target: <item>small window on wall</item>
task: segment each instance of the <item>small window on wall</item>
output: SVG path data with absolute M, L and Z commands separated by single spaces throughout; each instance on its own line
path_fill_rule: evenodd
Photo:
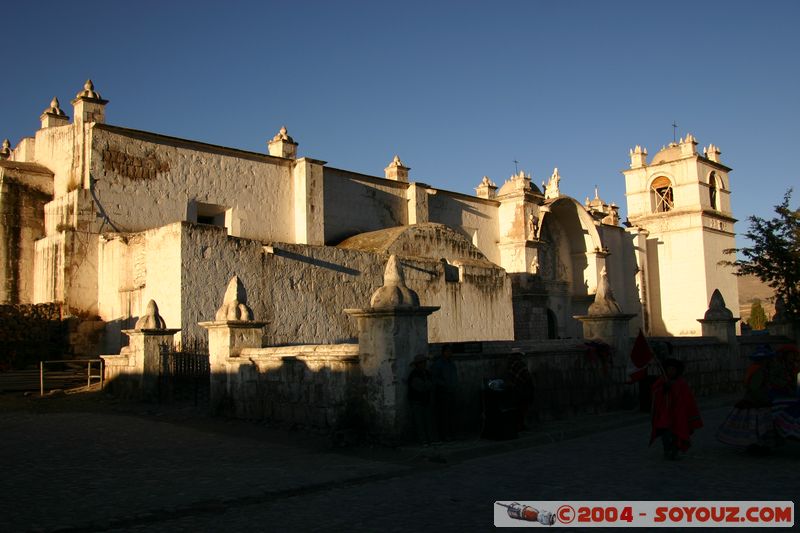
M 669 179 L 665 177 L 659 177 L 654 180 L 651 186 L 651 192 L 653 203 L 653 208 L 654 212 L 667 212 L 672 210 L 674 206 L 673 193 L 672 185 Z
M 196 208 L 196 223 L 201 224 L 211 225 L 224 228 L 226 227 L 225 221 L 227 208 L 220 205 L 200 203 L 199 202 L 195 204 Z

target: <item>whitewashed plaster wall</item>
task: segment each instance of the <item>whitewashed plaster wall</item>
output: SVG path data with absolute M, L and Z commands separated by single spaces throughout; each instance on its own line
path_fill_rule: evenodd
M 499 265 L 501 260 L 497 244 L 499 239 L 498 227 L 498 212 L 499 202 L 492 200 L 484 200 L 446 191 L 436 190 L 436 194 L 428 195 L 429 217 L 430 221 L 444 224 L 462 232 L 491 261 Z
M 268 344 L 333 343 L 353 340 L 356 335 L 356 322 L 342 310 L 368 306 L 370 296 L 383 282 L 383 274 L 388 255 L 336 248 L 275 243 L 270 253 L 258 243 L 228 237 L 217 228 L 183 224 L 183 326 L 191 331 L 194 323 L 211 318 L 218 306 L 228 280 L 235 274 L 243 281 L 256 319 L 270 321 L 265 330 Z M 466 261 L 462 267 L 464 280 L 459 282 L 446 282 L 443 263 L 435 259 L 402 259 L 408 286 L 419 293 L 421 304 L 441 306 L 442 310 L 432 315 L 429 321 L 429 340 L 439 342 L 443 341 L 514 338 L 510 284 L 502 269 L 476 266 Z
M 232 222 L 229 231 L 241 237 L 263 240 L 294 240 L 294 214 L 293 181 L 290 161 L 259 154 L 217 147 L 104 125 L 95 125 L 93 129 L 91 166 L 96 196 L 112 223 L 122 231 L 135 232 L 162 226 L 173 222 L 187 220 L 193 202 L 223 206 L 231 211 Z
M 630 335 L 635 336 L 642 324 L 641 318 L 642 306 L 639 296 L 639 288 L 636 283 L 639 266 L 635 254 L 633 237 L 624 228 L 604 224 L 598 227 L 603 243 L 608 249 L 609 253 L 605 258 L 605 262 L 608 278 L 616 300 L 624 313 L 638 315 L 628 323 Z
M 324 224 L 325 244 L 336 244 L 349 237 L 366 232 L 408 224 L 408 202 L 406 195 L 407 183 L 394 181 L 350 172 L 339 169 L 324 167 Z
M 54 174 L 54 194 L 57 198 L 76 188 L 81 181 L 81 160 L 78 156 L 82 150 L 84 133 L 83 127 L 73 124 L 40 129 L 35 133 L 35 149 L 32 161 L 44 166 L 51 170 Z

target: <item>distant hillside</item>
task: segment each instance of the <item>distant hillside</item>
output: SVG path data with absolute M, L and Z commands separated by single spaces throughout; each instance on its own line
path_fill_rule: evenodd
M 755 299 L 760 300 L 768 318 L 771 319 L 774 313 L 774 291 L 767 285 L 754 276 L 743 276 L 738 278 L 739 302 L 739 311 L 742 322 L 746 322 L 749 318 L 751 305 Z

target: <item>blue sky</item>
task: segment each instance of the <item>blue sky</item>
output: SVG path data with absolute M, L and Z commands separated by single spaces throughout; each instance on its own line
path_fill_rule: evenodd
M 582 199 L 598 184 L 603 199 L 625 205 L 623 176 L 629 148 L 641 143 L 652 154 L 672 139 L 672 121 L 679 123 L 678 134 L 693 133 L 703 147 L 711 141 L 722 149 L 722 162 L 731 167 L 732 200 L 739 233 L 745 230 L 747 215 L 769 216 L 789 186 L 800 184 L 795 158 L 800 147 L 800 31 L 800 1 L 736 2 L 424 2 L 144 2 L 75 3 L 11 2 L 4 5 L 4 58 L 0 88 L 0 135 L 15 143 L 38 128 L 38 116 L 55 94 L 71 116 L 70 100 L 90 76 L 108 104 L 108 123 L 260 152 L 283 123 L 300 144 L 299 154 L 328 161 L 329 165 L 380 176 L 395 152 L 411 167 L 411 179 L 470 194 L 485 174 L 500 184 L 514 172 L 514 159 L 539 183 L 559 166 L 562 192 Z

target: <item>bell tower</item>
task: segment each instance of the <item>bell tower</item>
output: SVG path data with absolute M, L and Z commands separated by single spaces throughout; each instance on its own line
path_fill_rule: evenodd
M 714 289 L 718 289 L 731 307 L 738 305 L 738 285 L 732 268 L 718 263 L 733 259 L 723 251 L 735 247 L 734 219 L 731 212 L 729 173 L 732 169 L 720 163 L 720 150 L 712 144 L 705 148 L 702 155 L 697 152 L 697 142 L 692 134 L 685 137 L 664 147 L 647 162 L 647 150 L 639 146 L 630 151 L 630 169 L 624 171 L 629 222 L 647 233 L 644 260 L 639 266 L 645 286 L 643 307 L 645 312 L 647 332 L 652 335 L 701 335 L 701 329 L 697 319 L 702 318 Z

